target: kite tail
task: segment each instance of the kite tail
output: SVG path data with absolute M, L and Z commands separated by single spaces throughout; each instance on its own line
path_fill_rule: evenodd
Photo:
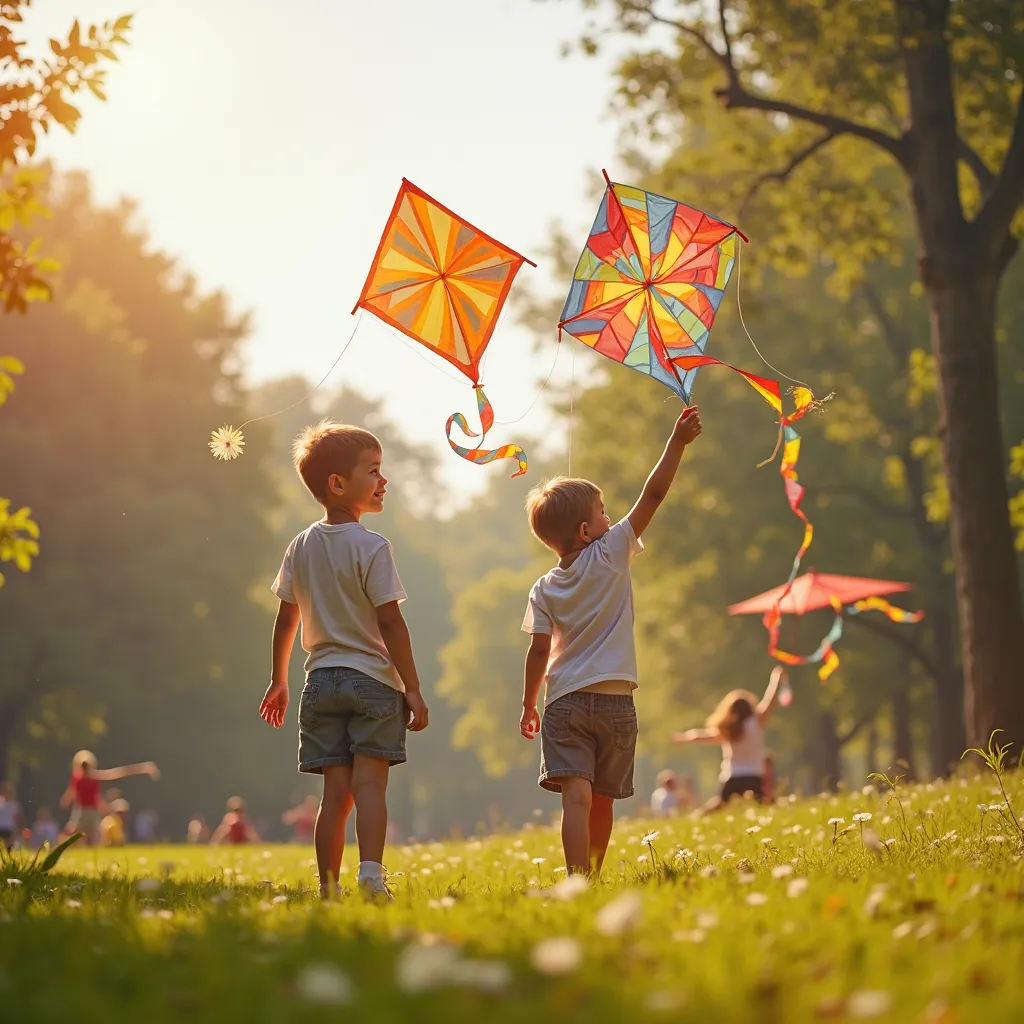
M 689 370 L 711 365 L 722 366 L 735 372 L 742 376 L 754 389 L 776 412 L 781 418 L 782 414 L 782 400 L 778 381 L 761 377 L 712 357 L 701 354 L 675 356 L 670 360 L 674 365 L 684 370 Z
M 772 609 L 764 617 L 763 622 L 769 632 L 769 655 L 785 665 L 817 664 L 819 680 L 824 684 L 840 665 L 840 660 L 834 648 L 844 634 L 844 615 L 857 615 L 867 611 L 880 611 L 895 623 L 917 623 L 925 617 L 923 611 L 908 612 L 879 597 L 866 598 L 844 607 L 836 596 L 830 601 L 835 616 L 831 627 L 812 654 L 804 656 L 781 650 L 778 645 L 782 619 L 781 604 L 790 593 L 803 559 L 813 539 L 813 525 L 800 507 L 806 489 L 799 483 L 796 467 L 799 459 L 801 443 L 800 436 L 792 425 L 821 403 L 815 400 L 809 389 L 798 387 L 793 389 L 795 409 L 792 415 L 780 419 L 780 442 L 782 449 L 780 472 L 791 511 L 803 521 L 805 527 L 803 540 L 794 560 L 787 583 Z
M 466 437 L 480 437 L 480 444 L 484 444 L 487 434 L 495 421 L 492 407 L 480 384 L 474 386 L 477 395 L 478 413 L 481 424 L 481 430 L 479 434 L 471 429 L 465 417 L 460 413 L 456 412 L 449 417 L 446 427 L 446 436 L 453 451 L 463 458 L 478 465 L 484 465 L 497 460 L 508 458 L 517 458 L 519 468 L 512 477 L 523 476 L 527 472 L 528 462 L 525 452 L 519 445 L 509 444 L 493 449 L 478 448 L 468 449 L 457 444 L 451 439 L 452 426 L 456 424 Z

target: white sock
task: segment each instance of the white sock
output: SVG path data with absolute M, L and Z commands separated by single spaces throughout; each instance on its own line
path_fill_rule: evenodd
M 380 863 L 369 861 L 361 861 L 359 865 L 357 879 L 359 883 L 365 880 L 370 880 L 383 883 L 384 866 Z

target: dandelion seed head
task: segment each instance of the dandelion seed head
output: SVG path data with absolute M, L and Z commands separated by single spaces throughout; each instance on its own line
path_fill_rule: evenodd
M 211 433 L 211 437 L 208 445 L 214 457 L 222 460 L 229 461 L 239 457 L 243 452 L 245 442 L 243 432 L 239 429 L 228 425 L 224 425 Z

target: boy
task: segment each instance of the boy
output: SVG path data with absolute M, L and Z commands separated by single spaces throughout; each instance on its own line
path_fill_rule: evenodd
M 613 800 L 632 796 L 637 720 L 631 691 L 637 687 L 630 563 L 643 548 L 640 539 L 673 483 L 684 448 L 702 431 L 698 411 L 695 407 L 683 411 L 661 456 L 628 516 L 612 527 L 597 486 L 586 480 L 557 478 L 531 491 L 526 503 L 532 532 L 559 556 L 558 564 L 532 587 L 522 630 L 532 636 L 526 659 L 521 733 L 530 740 L 541 732 L 540 786 L 562 794 L 561 835 L 568 873 L 600 872 L 611 832 Z M 536 702 L 546 679 L 544 723 L 539 720 Z
M 387 540 L 361 526 L 361 516 L 382 511 L 387 481 L 381 472 L 382 450 L 377 438 L 367 430 L 325 421 L 301 434 L 293 448 L 294 465 L 306 486 L 324 509 L 324 517 L 291 541 L 272 589 L 281 602 L 274 627 L 272 680 L 259 709 L 262 718 L 277 729 L 282 725 L 289 700 L 288 661 L 300 620 L 307 678 L 299 703 L 299 771 L 324 775 L 324 791 L 313 834 L 322 896 L 337 895 L 348 814 L 355 802 L 359 851 L 358 888 L 365 898 L 382 903 L 394 899 L 385 884 L 382 860 L 387 828 L 386 789 L 390 766 L 406 761 L 405 730 L 420 731 L 428 725 L 428 710 L 421 695 L 408 629 L 398 605 L 406 598 Z

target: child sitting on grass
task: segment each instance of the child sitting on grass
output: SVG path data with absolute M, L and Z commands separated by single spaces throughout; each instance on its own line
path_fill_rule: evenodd
M 760 702 L 750 691 L 734 690 L 727 694 L 707 720 L 707 728 L 693 729 L 673 735 L 676 742 L 700 742 L 721 744 L 723 755 L 720 779 L 722 786 L 721 792 L 705 805 L 705 810 L 717 810 L 735 796 L 750 794 L 761 803 L 772 794 L 766 793 L 765 780 L 767 758 L 763 729 L 775 706 L 780 684 L 785 677 L 783 666 L 776 666 L 771 675 L 769 684 Z
M 240 845 L 248 843 L 260 843 L 260 836 L 256 831 L 246 813 L 246 807 L 244 799 L 240 797 L 232 797 L 227 801 L 225 814 L 219 826 L 210 837 L 210 845 L 220 845 L 226 843 L 233 845 Z
M 588 480 L 557 478 L 531 491 L 526 505 L 533 534 L 560 557 L 557 565 L 532 587 L 522 629 L 532 636 L 526 659 L 521 734 L 530 739 L 541 733 L 540 786 L 562 794 L 561 838 L 569 873 L 600 872 L 612 829 L 613 801 L 632 796 L 637 721 L 632 692 L 637 686 L 637 667 L 633 628 L 634 618 L 630 563 L 643 548 L 640 538 L 672 486 L 684 448 L 702 432 L 696 407 L 679 416 L 663 453 L 628 516 L 613 526 L 604 509 L 601 490 Z M 544 721 L 539 720 L 537 700 L 546 680 Z
M 408 630 L 399 606 L 406 598 L 388 541 L 361 525 L 361 516 L 382 511 L 387 481 L 381 472 L 382 452 L 379 440 L 368 430 L 325 422 L 301 434 L 293 449 L 295 467 L 306 486 L 324 509 L 324 517 L 296 537 L 289 546 L 272 589 L 281 601 L 274 629 L 272 680 L 259 710 L 266 722 L 280 728 L 288 705 L 288 661 L 300 620 L 307 678 L 299 703 L 299 771 L 324 775 L 324 791 L 313 835 L 322 896 L 337 894 L 348 816 L 354 801 L 359 852 L 358 886 L 364 897 L 381 903 L 393 900 L 384 880 L 383 855 L 387 830 L 386 790 L 390 766 L 406 761 L 406 730 L 419 731 L 428 725 L 428 709 L 422 697 Z

